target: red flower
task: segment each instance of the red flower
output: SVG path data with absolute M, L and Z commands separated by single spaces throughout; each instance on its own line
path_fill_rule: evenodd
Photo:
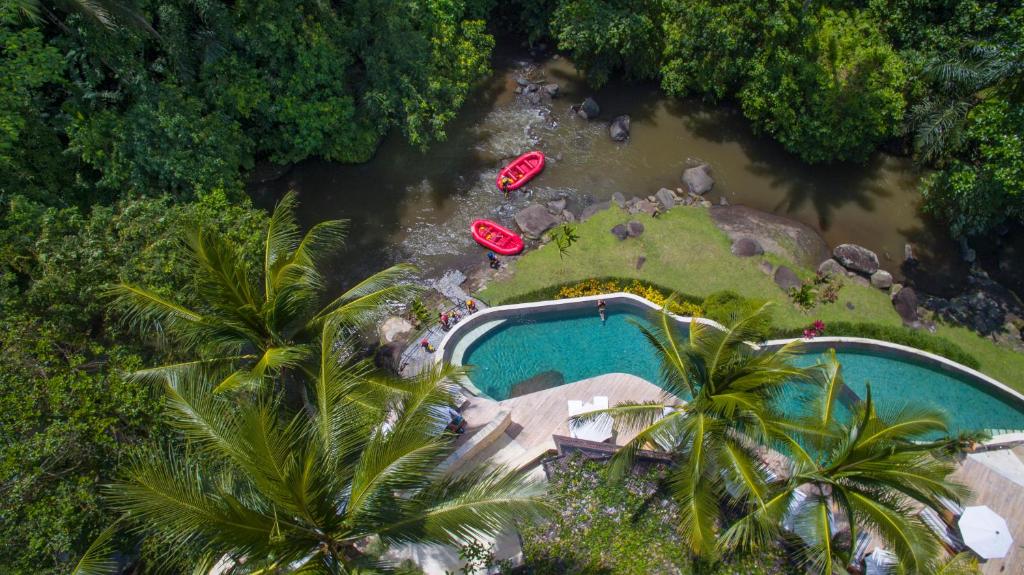
M 813 329 L 820 334 L 825 332 L 825 324 L 820 320 L 816 320 L 813 324 Z

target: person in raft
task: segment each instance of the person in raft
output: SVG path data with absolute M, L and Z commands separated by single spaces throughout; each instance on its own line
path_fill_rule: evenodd
M 604 300 L 598 300 L 597 307 L 600 318 L 602 322 L 606 322 L 606 309 L 607 305 Z
M 477 308 L 476 304 L 473 299 L 468 299 L 465 304 L 467 309 L 468 314 L 472 314 L 476 312 Z
M 491 268 L 496 270 L 500 268 L 500 262 L 497 257 L 497 255 L 493 252 L 489 251 L 487 254 L 488 263 Z
M 427 352 L 432 354 L 435 350 L 428 340 L 428 339 L 425 338 L 421 340 L 420 344 L 423 349 Z
M 504 194 L 505 199 L 508 200 L 510 197 L 510 186 L 515 182 L 512 178 L 506 175 L 501 178 L 500 183 L 500 187 Z

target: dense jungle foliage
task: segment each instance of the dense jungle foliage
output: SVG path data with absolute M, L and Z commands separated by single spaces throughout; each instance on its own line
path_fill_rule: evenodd
M 570 54 L 595 86 L 618 77 L 658 82 L 669 95 L 736 103 L 756 127 L 808 162 L 861 161 L 879 147 L 911 153 L 934 171 L 922 186 L 927 205 L 959 234 L 986 234 L 1008 221 L 1024 221 L 1024 10 L 1017 3 L 974 0 L 724 0 L 375 0 L 327 3 L 296 0 L 94 0 L 0 0 L 0 406 L 0 572 L 59 573 L 67 570 L 111 517 L 100 496 L 100 486 L 115 479 L 132 450 L 166 436 L 154 390 L 125 384 L 121 374 L 154 361 L 172 361 L 125 332 L 108 309 L 107 286 L 122 280 L 188 299 L 193 290 L 180 240 L 187 225 L 216 228 L 255 253 L 268 217 L 245 197 L 244 182 L 257 160 L 286 164 L 314 156 L 344 162 L 366 161 L 386 133 L 398 132 L 416 146 L 437 141 L 477 82 L 488 74 L 495 36 L 529 44 L 544 41 Z

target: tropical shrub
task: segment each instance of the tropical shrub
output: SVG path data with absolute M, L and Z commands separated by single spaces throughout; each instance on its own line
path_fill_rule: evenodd
M 671 292 L 667 292 L 651 284 L 644 283 L 639 280 L 591 279 L 579 283 L 561 286 L 555 294 L 556 299 L 590 296 L 616 292 L 625 292 L 640 296 L 659 306 L 667 306 L 670 312 L 681 316 L 698 317 L 703 315 L 701 307 L 694 303 L 674 297 Z
M 883 141 L 899 133 L 905 106 L 903 89 L 906 79 L 902 61 L 879 33 L 874 22 L 859 13 L 833 12 L 826 9 L 808 23 L 807 33 L 799 46 L 778 45 L 771 48 L 751 67 L 750 80 L 738 94 L 745 114 L 752 122 L 756 130 L 772 135 L 788 149 L 810 163 L 851 160 L 862 161 Z
M 696 573 L 693 560 L 681 545 L 680 537 L 675 528 L 683 512 L 676 501 L 659 490 L 669 471 L 664 464 L 639 465 L 619 482 L 607 476 L 607 462 L 587 459 L 578 455 L 569 455 L 544 463 L 549 476 L 549 498 L 554 508 L 562 510 L 551 522 L 533 524 L 522 531 L 525 568 L 527 572 L 542 575 L 570 573 L 618 573 L 630 575 L 645 575 L 653 573 Z M 699 572 L 711 575 L 779 575 L 799 572 L 788 567 L 788 560 L 782 547 L 775 546 L 755 553 L 733 553 L 718 562 L 701 564 Z

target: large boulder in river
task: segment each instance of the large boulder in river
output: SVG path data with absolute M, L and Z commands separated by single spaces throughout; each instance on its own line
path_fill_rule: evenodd
M 600 109 L 596 101 L 592 98 L 588 97 L 581 104 L 576 107 L 577 114 L 581 117 L 589 120 L 597 118 L 600 113 Z
M 551 214 L 545 206 L 540 204 L 532 204 L 516 214 L 514 218 L 517 225 L 525 236 L 532 239 L 539 239 L 545 232 L 561 223 L 560 218 Z
M 664 210 L 672 209 L 676 204 L 676 197 L 672 190 L 665 188 L 660 188 L 655 195 L 656 200 L 660 203 Z
M 762 246 L 755 240 L 751 238 L 744 237 L 738 239 L 731 245 L 731 254 L 741 257 L 750 257 L 760 255 L 764 253 Z
M 603 211 L 609 208 L 611 204 L 609 200 L 592 204 L 584 208 L 580 214 L 579 219 L 582 223 L 587 220 L 598 212 Z
M 815 269 L 818 264 L 829 257 L 828 246 L 815 230 L 797 221 L 778 215 L 759 211 L 745 206 L 730 205 L 709 207 L 709 213 L 717 227 L 727 234 L 733 242 L 743 237 L 755 239 L 767 253 L 771 253 L 806 268 Z
M 877 255 L 872 251 L 856 244 L 847 244 L 838 245 L 833 251 L 833 257 L 846 268 L 850 270 L 868 275 L 875 273 L 879 268 L 879 261 Z
M 792 269 L 786 266 L 779 266 L 776 270 L 773 278 L 775 282 L 784 292 L 789 293 L 791 289 L 800 287 L 802 282 Z
M 711 173 L 710 165 L 703 164 L 702 165 L 685 170 L 681 179 L 686 185 L 689 191 L 694 194 L 702 195 L 712 190 L 714 183 Z
M 620 115 L 613 119 L 609 127 L 609 132 L 611 139 L 618 142 L 622 142 L 628 140 L 630 136 L 630 130 L 631 120 L 629 115 Z

